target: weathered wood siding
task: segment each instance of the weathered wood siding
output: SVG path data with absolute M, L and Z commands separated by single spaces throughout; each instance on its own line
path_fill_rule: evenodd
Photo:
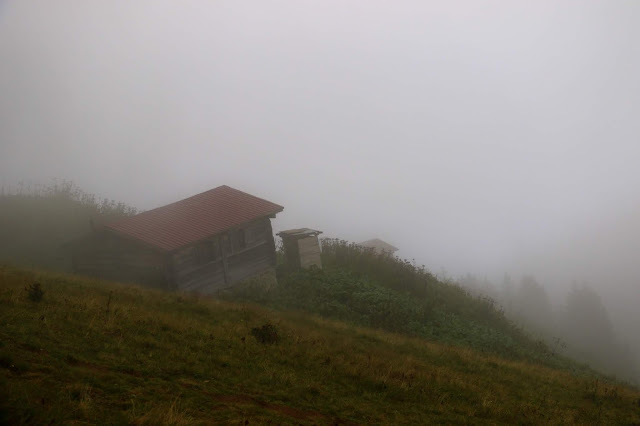
M 173 279 L 177 289 L 188 291 L 195 291 L 205 294 L 210 294 L 244 279 L 274 267 L 276 262 L 275 249 L 271 225 L 269 218 L 263 218 L 256 221 L 248 223 L 242 226 L 214 236 L 197 244 L 204 244 L 210 243 L 219 248 L 219 256 L 205 263 L 199 262 L 197 254 L 197 245 L 193 245 L 182 248 L 173 253 L 172 258 Z M 239 232 L 243 233 L 244 238 L 238 238 Z
M 112 280 L 136 282 L 165 289 L 168 285 L 168 273 L 166 261 L 167 257 L 160 252 L 131 240 L 122 238 L 108 232 L 101 232 L 86 238 L 72 248 L 72 264 L 74 272 L 86 275 Z
M 320 244 L 319 246 L 318 236 L 309 236 L 311 237 L 302 238 L 297 241 L 298 247 L 300 267 L 303 268 L 310 268 L 312 265 L 322 269 Z
M 75 244 L 72 249 L 72 261 L 75 272 L 111 280 L 130 281 L 161 288 L 200 292 L 204 294 L 210 294 L 274 267 L 276 263 L 275 248 L 270 219 L 265 217 L 191 245 L 182 248 L 170 253 L 165 253 L 110 232 L 102 232 L 91 236 Z M 202 252 L 198 252 L 198 245 L 207 247 L 205 254 L 210 257 L 203 261 Z

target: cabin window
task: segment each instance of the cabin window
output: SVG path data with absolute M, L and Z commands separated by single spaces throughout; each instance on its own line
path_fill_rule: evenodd
M 219 241 L 217 239 L 198 243 L 194 248 L 194 257 L 197 264 L 202 264 L 210 262 L 216 260 L 220 258 L 220 248 Z
M 221 252 L 220 243 L 218 237 L 211 241 L 211 243 L 213 256 L 213 260 L 217 260 L 221 258 Z

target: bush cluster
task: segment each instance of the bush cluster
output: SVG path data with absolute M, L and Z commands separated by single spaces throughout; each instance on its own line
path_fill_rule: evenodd
M 267 323 L 260 327 L 255 327 L 251 329 L 251 335 L 253 335 L 259 343 L 264 344 L 277 344 L 280 340 L 280 336 L 277 329 L 273 324 Z
M 42 289 L 41 285 L 39 282 L 35 282 L 24 289 L 27 291 L 28 298 L 33 302 L 39 302 L 43 299 L 44 293 Z

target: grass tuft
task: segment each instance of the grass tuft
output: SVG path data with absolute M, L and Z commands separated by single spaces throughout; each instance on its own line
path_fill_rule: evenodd
M 257 341 L 262 344 L 277 344 L 280 340 L 280 336 L 277 329 L 273 324 L 268 323 L 259 327 L 255 327 L 251 329 L 251 335 L 254 336 Z

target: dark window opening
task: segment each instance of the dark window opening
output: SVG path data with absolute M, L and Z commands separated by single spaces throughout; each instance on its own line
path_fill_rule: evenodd
M 235 236 L 236 244 L 239 250 L 246 248 L 246 242 L 245 231 L 244 229 L 240 229 L 235 232 Z
M 217 238 L 213 240 L 212 239 L 211 243 L 213 255 L 213 260 L 216 260 L 221 258 L 221 250 L 219 241 Z

